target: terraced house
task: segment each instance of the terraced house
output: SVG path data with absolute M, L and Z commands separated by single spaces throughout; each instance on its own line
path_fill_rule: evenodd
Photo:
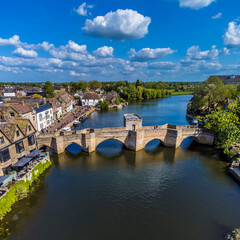
M 23 157 L 28 154 L 33 150 L 36 149 L 36 140 L 35 135 L 36 131 L 33 125 L 30 120 L 24 119 L 20 119 L 12 122 L 1 122 L 0 125 L 0 176 L 6 175 L 12 171 L 12 165 L 19 161 Z
M 45 128 L 46 128 L 51 125 L 54 121 L 53 116 L 53 109 L 51 105 L 52 104 L 47 103 L 47 104 L 42 105 L 35 109 L 36 110 L 37 126 L 37 130 L 40 131 Z

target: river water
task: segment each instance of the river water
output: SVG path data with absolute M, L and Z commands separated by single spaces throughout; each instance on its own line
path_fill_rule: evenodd
M 31 196 L 15 205 L 12 212 L 7 216 L 1 228 L 8 232 L 6 239 L 19 240 L 141 240 L 211 240 L 224 239 L 227 233 L 240 225 L 240 187 L 228 174 L 226 170 L 226 163 L 220 160 L 215 150 L 211 148 L 191 143 L 191 139 L 186 139 L 178 150 L 161 147 L 156 147 L 157 141 L 150 142 L 145 149 L 136 153 L 122 149 L 122 144 L 115 140 L 109 140 L 99 145 L 96 152 L 91 154 L 81 153 L 77 154 L 78 148 L 72 144 L 63 155 L 52 156 L 53 167 L 40 180 Z M 94 112 L 81 127 L 118 127 L 123 125 L 123 113 L 139 113 L 143 119 L 143 125 L 155 125 L 168 123 L 175 124 L 188 124 L 185 117 L 187 104 L 192 96 L 175 96 L 153 101 L 132 104 L 121 110 L 114 110 L 103 113 Z

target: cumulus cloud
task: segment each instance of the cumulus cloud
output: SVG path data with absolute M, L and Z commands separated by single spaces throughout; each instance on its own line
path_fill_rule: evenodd
M 148 27 L 151 22 L 151 17 L 145 17 L 137 12 L 129 9 L 123 10 L 119 9 L 115 12 L 110 12 L 103 16 L 98 16 L 92 20 L 88 19 L 86 20 L 85 25 L 82 29 L 85 30 L 86 34 L 91 36 L 123 41 L 127 39 L 136 39 L 143 38 L 148 32 Z
M 193 46 L 188 49 L 186 55 L 185 59 L 188 60 L 203 60 L 216 59 L 219 55 L 219 50 L 215 48 L 217 47 L 213 45 L 211 49 L 212 50 L 201 51 L 200 47 L 198 46 Z
M 79 15 L 83 16 L 87 16 L 88 14 L 88 9 L 90 9 L 94 7 L 93 5 L 87 5 L 85 1 L 84 3 L 82 3 L 76 10 L 74 7 L 74 11 L 78 13 Z
M 38 56 L 36 51 L 32 50 L 26 50 L 20 47 L 18 48 L 11 53 L 15 56 L 26 58 L 36 58 Z
M 71 40 L 70 40 L 67 45 L 66 48 L 68 48 L 75 52 L 82 53 L 82 54 L 86 54 L 87 52 L 87 46 L 85 45 L 79 45 L 73 41 Z
M 132 61 L 139 62 L 146 62 L 152 60 L 154 60 L 165 57 L 166 56 L 175 52 L 177 51 L 170 49 L 172 48 L 158 48 L 154 49 L 148 48 L 144 48 L 136 52 L 135 49 L 131 49 L 129 52 L 129 56 Z
M 102 57 L 113 56 L 114 49 L 113 48 L 113 47 L 104 46 L 97 49 L 98 50 L 93 51 L 93 54 L 98 57 Z
M 217 0 L 179 0 L 180 6 L 183 7 L 189 7 L 189 8 L 197 10 L 208 6 L 212 3 L 216 1 Z
M 80 45 L 71 40 L 70 40 L 66 46 L 61 46 L 58 48 L 52 48 L 49 52 L 53 57 L 61 59 L 77 61 L 86 61 L 90 59 L 91 59 L 95 58 L 87 52 L 87 46 L 85 45 Z
M 0 46 L 15 46 L 19 44 L 20 44 L 19 36 L 18 35 L 14 35 L 14 36 L 8 39 L 6 39 L 0 38 Z
M 76 77 L 83 76 L 83 77 L 86 76 L 86 73 L 79 73 L 75 71 L 69 71 L 70 76 L 76 76 L 74 77 L 78 76 Z
M 54 45 L 49 43 L 49 42 L 44 41 L 42 44 L 39 44 L 37 45 L 45 51 L 49 51 L 49 50 L 54 48 Z
M 224 44 L 231 48 L 240 48 L 240 24 L 236 24 L 238 23 L 235 21 L 228 23 L 228 28 L 226 32 L 223 36 Z
M 217 19 L 222 18 L 222 13 L 220 11 L 219 13 L 213 16 L 212 15 L 212 19 L 215 19 L 213 20 Z

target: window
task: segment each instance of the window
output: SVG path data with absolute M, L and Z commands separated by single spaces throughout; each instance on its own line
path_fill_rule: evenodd
M 40 129 L 43 129 L 44 127 L 43 123 L 40 124 Z
M 31 125 L 28 126 L 29 131 L 33 130 L 32 129 Z
M 28 138 L 28 142 L 30 146 L 34 145 L 35 143 L 35 139 L 34 135 L 30 135 Z
M 14 112 L 10 112 L 10 117 L 12 118 L 16 117 L 15 116 Z
M 24 150 L 24 146 L 23 141 L 20 141 L 15 144 L 16 148 L 16 152 L 18 153 L 22 153 Z
M 47 111 L 45 112 L 46 118 L 47 119 L 49 119 L 50 118 L 49 111 Z
M 1 138 L 0 136 L 0 144 L 4 144 L 5 142 L 3 135 Z
M 6 148 L 0 151 L 0 159 L 1 163 L 7 162 L 10 158 L 9 150 L 10 149 Z
M 50 123 L 49 119 L 48 121 L 47 119 L 47 125 L 51 124 Z
M 33 116 L 33 121 L 35 121 L 35 116 Z
M 39 114 L 39 120 L 42 121 L 43 119 L 42 114 Z
M 19 137 L 20 135 L 19 130 L 16 131 L 16 136 Z

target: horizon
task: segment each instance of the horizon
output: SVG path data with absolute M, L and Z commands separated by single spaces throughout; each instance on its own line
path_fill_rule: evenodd
M 15 0 L 1 3 L 0 13 L 0 47 L 1 51 L 0 58 L 0 81 L 4 83 L 11 82 L 20 83 L 27 82 L 31 83 L 36 82 L 40 83 L 48 81 L 56 83 L 97 80 L 101 82 L 120 81 L 134 82 L 138 79 L 144 82 L 160 81 L 165 82 L 203 82 L 211 75 L 240 75 L 239 57 L 240 53 L 240 16 L 238 10 L 240 6 L 240 2 L 236 0 L 223 1 L 219 0 L 163 0 L 156 2 L 152 0 L 128 1 L 124 0 L 120 3 L 96 0 L 84 1 L 70 0 L 66 2 L 39 0 L 33 2 L 29 0 L 22 2 Z

